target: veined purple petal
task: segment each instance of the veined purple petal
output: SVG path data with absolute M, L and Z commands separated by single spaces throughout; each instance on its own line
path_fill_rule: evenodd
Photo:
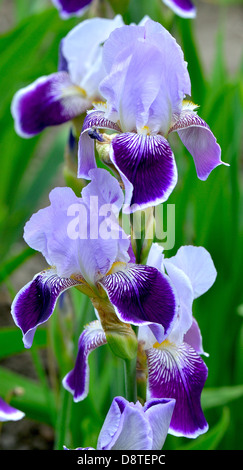
M 170 132 L 177 131 L 180 138 L 187 149 L 193 157 L 198 178 L 205 181 L 214 168 L 221 164 L 225 164 L 221 159 L 221 149 L 217 142 L 215 137 L 206 123 L 196 113 L 191 111 L 187 112 L 184 111 L 179 118 L 171 128 Z
M 174 13 L 183 18 L 194 18 L 196 15 L 196 9 L 192 2 L 189 0 L 161 0 L 170 8 L 171 8 Z
M 90 136 L 90 132 L 93 129 L 106 129 L 113 130 L 117 132 L 121 132 L 119 126 L 115 123 L 105 118 L 105 113 L 102 111 L 93 111 L 87 115 L 84 121 L 81 136 L 80 134 L 78 153 L 78 178 L 90 179 L 89 172 L 92 169 L 97 167 L 96 163 L 94 145 L 94 139 Z
M 161 336 L 165 337 L 171 329 L 174 318 L 177 311 L 177 298 L 169 279 L 155 268 L 149 266 L 139 265 L 128 265 L 124 269 L 108 275 L 103 278 L 100 282 L 107 292 L 110 300 L 116 309 L 117 314 L 121 321 L 137 325 L 144 325 L 154 323 L 162 325 L 164 330 L 160 334 L 160 338 L 156 339 L 161 342 Z
M 67 72 L 62 71 L 45 76 L 38 79 L 30 85 L 19 90 L 14 97 L 11 106 L 11 110 L 15 123 L 16 133 L 25 138 L 31 137 L 39 133 L 48 126 L 55 126 L 66 122 L 81 114 L 89 108 L 91 104 L 80 88 L 72 83 Z
M 0 422 L 9 421 L 16 421 L 22 419 L 25 415 L 24 413 L 17 409 L 13 407 L 7 403 L 0 397 Z
M 128 208 L 123 211 L 132 212 L 138 209 L 140 210 L 152 205 L 156 205 L 167 200 L 177 182 L 177 170 L 172 151 L 166 139 L 160 135 L 150 136 L 140 135 L 131 132 L 118 135 L 113 139 L 111 144 L 112 150 L 110 157 L 120 174 L 125 186 L 125 204 Z
M 78 353 L 74 368 L 65 376 L 63 380 L 63 384 L 64 388 L 71 392 L 73 396 L 74 401 L 78 402 L 82 400 L 86 397 L 88 393 L 89 383 L 89 372 L 88 357 L 90 353 L 95 349 L 107 343 L 105 334 L 101 326 L 99 320 L 91 322 L 89 325 L 88 324 L 80 336 L 79 340 L 78 349 Z
M 176 402 L 170 426 L 169 433 L 179 436 L 194 438 L 207 431 L 208 425 L 205 419 L 200 403 L 201 393 L 207 378 L 207 367 L 200 357 L 192 347 L 185 343 L 183 343 L 178 347 L 171 343 L 166 342 L 157 348 L 150 349 L 146 351 L 148 361 L 149 381 L 149 392 L 151 397 L 158 398 L 163 397 L 174 398 Z
M 30 348 L 32 344 L 36 328 L 41 324 L 47 321 L 53 312 L 58 298 L 61 293 L 71 287 L 81 283 L 77 280 L 66 278 L 62 278 L 58 277 L 54 269 L 49 269 L 40 273 L 39 273 L 26 285 L 18 292 L 12 304 L 11 311 L 14 320 L 16 324 L 23 332 L 23 341 L 26 348 Z
M 92 1 L 93 0 L 52 0 L 52 2 L 56 8 L 58 8 L 60 15 L 63 19 L 66 19 L 72 16 L 81 16 Z

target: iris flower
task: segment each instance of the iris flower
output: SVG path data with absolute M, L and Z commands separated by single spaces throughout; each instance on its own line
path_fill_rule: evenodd
M 9 421 L 16 421 L 22 419 L 25 415 L 23 412 L 13 407 L 7 403 L 0 397 L 0 422 Z
M 61 124 L 71 120 L 80 115 L 90 108 L 93 100 L 102 99 L 98 87 L 101 80 L 105 74 L 102 58 L 102 52 L 103 44 L 112 30 L 124 24 L 121 16 L 117 15 L 114 19 L 96 18 L 85 20 L 71 30 L 61 42 L 59 66 L 59 70 L 49 75 L 40 77 L 31 84 L 17 91 L 12 100 L 11 110 L 15 123 L 15 129 L 18 135 L 25 138 L 29 138 L 39 133 L 47 127 Z
M 166 271 L 176 288 L 180 305 L 178 315 L 171 332 L 163 343 L 158 343 L 153 336 L 152 332 L 145 327 L 139 328 L 139 341 L 147 357 L 148 377 L 148 398 L 173 397 L 176 401 L 169 432 L 174 435 L 194 438 L 207 431 L 208 425 L 203 414 L 200 402 L 201 393 L 207 378 L 207 367 L 200 355 L 208 355 L 203 350 L 201 333 L 197 322 L 192 313 L 192 305 L 194 300 L 206 292 L 214 284 L 216 277 L 216 271 L 210 255 L 203 247 L 184 246 L 180 248 L 175 256 L 168 259 L 164 258 L 161 250 L 157 245 L 153 245 L 148 260 L 151 265 L 161 267 L 162 272 Z
M 146 378 L 148 374 L 148 399 L 159 398 L 173 398 L 176 402 L 169 430 L 170 434 L 194 438 L 208 429 L 208 425 L 203 414 L 200 402 L 201 393 L 207 377 L 207 368 L 201 357 L 205 353 L 202 346 L 202 338 L 197 322 L 193 316 L 192 311 L 193 300 L 207 291 L 215 281 L 216 271 L 210 255 L 203 247 L 184 246 L 180 248 L 175 256 L 167 259 L 163 257 L 162 250 L 157 244 L 153 244 L 148 257 L 148 263 L 163 273 L 166 271 L 177 293 L 179 308 L 170 332 L 161 343 L 157 341 L 151 327 L 143 326 L 139 327 L 138 370 L 140 375 L 142 365 Z M 89 385 L 89 372 L 88 357 L 91 351 L 107 343 L 106 339 L 100 320 L 89 323 L 80 336 L 78 353 L 74 367 L 63 379 L 63 386 L 72 393 L 74 401 L 78 402 L 87 396 Z
M 92 1 L 93 0 L 51 0 L 54 5 L 59 11 L 60 16 L 64 19 L 67 19 L 73 16 L 80 16 L 84 14 L 86 10 L 89 6 Z
M 161 326 L 163 331 L 162 338 L 170 331 L 177 309 L 176 295 L 168 276 L 153 267 L 135 264 L 130 254 L 130 239 L 120 227 L 116 219 L 123 202 L 123 193 L 118 182 L 110 173 L 103 169 L 94 169 L 90 175 L 91 181 L 82 191 L 82 198 L 78 198 L 69 187 L 56 188 L 50 192 L 50 206 L 40 210 L 25 224 L 24 238 L 30 247 L 42 253 L 50 268 L 39 273 L 17 293 L 12 305 L 12 314 L 15 322 L 22 330 L 25 347 L 31 347 L 37 326 L 48 320 L 54 309 L 59 295 L 68 288 L 75 286 L 90 297 L 100 316 L 106 334 L 116 335 L 116 330 L 121 330 L 121 334 L 134 334 L 130 324 L 139 325 L 143 324 Z
M 126 212 L 130 212 L 166 201 L 177 183 L 177 169 L 173 153 L 167 139 L 171 133 L 176 132 L 194 159 L 197 175 L 202 180 L 206 180 L 211 171 L 221 163 L 221 150 L 208 126 L 196 113 L 194 104 L 184 98 L 191 93 L 191 85 L 186 63 L 181 49 L 169 32 L 157 22 L 147 19 L 143 25 L 134 25 L 124 26 L 113 31 L 104 45 L 103 59 L 107 74 L 100 84 L 100 91 L 106 100 L 106 105 L 101 104 L 89 112 L 85 119 L 79 143 L 79 155 L 78 176 L 87 179 L 89 170 L 96 166 L 94 150 L 94 139 L 97 138 L 100 149 L 104 145 L 106 149 L 108 162 L 120 176 L 125 188 L 125 200 Z M 98 130 L 109 130 L 109 134 L 98 133 Z
M 159 450 L 162 448 L 166 438 L 175 403 L 174 399 L 154 399 L 147 401 L 143 407 L 140 402 L 133 403 L 128 401 L 122 397 L 115 397 L 108 412 L 98 438 L 97 445 L 97 450 Z M 82 450 L 96 450 L 90 447 L 88 448 L 78 448 Z

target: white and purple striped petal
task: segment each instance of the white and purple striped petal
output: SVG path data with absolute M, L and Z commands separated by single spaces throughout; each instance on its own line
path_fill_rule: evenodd
M 85 118 L 82 130 L 79 141 L 78 154 L 78 178 L 90 179 L 89 172 L 92 169 L 97 167 L 95 158 L 94 139 L 103 141 L 102 134 L 100 135 L 96 132 L 94 138 L 93 131 L 97 129 L 101 129 L 112 130 L 115 132 L 121 132 L 120 127 L 115 123 L 105 118 L 105 113 L 102 111 L 91 111 Z
M 177 120 L 171 128 L 169 132 L 177 132 L 181 140 L 194 159 L 194 161 L 198 178 L 204 181 L 206 180 L 213 169 L 219 165 L 223 164 L 228 165 L 221 161 L 221 149 L 207 123 L 202 119 L 193 111 L 183 111 Z
M 32 344 L 35 332 L 38 326 L 46 322 L 54 311 L 57 300 L 61 293 L 73 286 L 80 284 L 80 281 L 74 279 L 58 277 L 54 269 L 49 269 L 39 273 L 27 284 L 16 295 L 11 307 L 11 313 L 16 324 L 22 331 L 23 335 L 23 340 L 25 348 L 30 348 Z
M 196 9 L 192 2 L 189 0 L 162 0 L 171 10 L 179 16 L 183 18 L 194 18 L 196 15 Z
M 177 296 L 168 277 L 160 272 L 155 268 L 149 266 L 139 265 L 127 265 L 124 269 L 105 276 L 100 282 L 107 292 L 110 301 L 113 305 L 120 320 L 126 323 L 130 323 L 136 325 L 142 325 L 157 324 L 163 327 L 159 331 L 160 333 L 157 339 L 160 343 L 170 331 L 177 311 Z
M 11 106 L 11 110 L 15 123 L 15 129 L 17 134 L 25 138 L 31 137 L 43 131 L 46 127 L 59 125 L 66 122 L 83 113 L 91 104 L 90 100 L 86 98 L 85 93 L 82 89 L 74 84 L 71 80 L 67 72 L 62 71 L 46 76 L 39 78 L 34 82 L 26 87 L 19 90 L 14 96 Z
M 101 326 L 100 322 L 97 320 L 92 322 L 88 325 L 86 327 L 80 336 L 79 341 L 78 348 L 78 352 L 74 368 L 65 376 L 62 383 L 65 389 L 72 393 L 74 401 L 78 402 L 86 398 L 88 394 L 89 384 L 89 372 L 88 357 L 91 352 L 95 349 L 107 343 L 106 338 L 104 331 Z
M 121 176 L 125 187 L 125 211 L 130 212 L 143 209 L 152 205 L 156 205 L 166 201 L 173 190 L 177 182 L 177 169 L 172 151 L 166 139 L 160 135 L 150 136 L 152 135 L 141 135 L 133 133 L 123 133 L 114 137 L 111 144 L 111 153 L 110 157 Z
M 11 421 L 16 421 L 22 419 L 25 415 L 23 412 L 13 407 L 7 403 L 0 397 L 0 422 Z
M 52 0 L 53 5 L 59 10 L 59 13 L 62 19 L 67 19 L 73 16 L 79 16 L 83 15 L 85 11 L 89 6 L 92 1 L 93 0 Z
M 149 393 L 150 397 L 158 398 L 163 397 L 174 398 L 176 402 L 170 426 L 169 433 L 179 436 L 184 436 L 190 438 L 194 438 L 207 431 L 208 426 L 202 410 L 200 401 L 201 397 L 201 393 L 207 378 L 207 367 L 200 357 L 192 347 L 185 343 L 177 346 L 165 340 L 165 343 L 147 350 L 148 368 L 149 374 L 148 381 Z

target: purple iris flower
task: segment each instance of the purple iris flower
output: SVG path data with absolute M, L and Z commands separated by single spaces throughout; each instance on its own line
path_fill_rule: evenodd
M 39 78 L 31 84 L 17 91 L 12 101 L 11 110 L 15 123 L 15 130 L 21 137 L 28 138 L 40 133 L 47 127 L 61 124 L 71 120 L 80 115 L 90 108 L 94 100 L 102 100 L 101 94 L 98 89 L 100 82 L 106 74 L 102 61 L 102 52 L 103 44 L 112 30 L 124 24 L 121 16 L 117 15 L 114 19 L 96 18 L 85 20 L 71 30 L 61 42 L 58 72 Z
M 166 438 L 175 403 L 174 399 L 154 399 L 147 401 L 143 407 L 140 402 L 133 403 L 128 401 L 124 398 L 119 396 L 113 399 L 111 406 L 108 412 L 98 438 L 97 445 L 97 450 L 161 450 Z M 95 450 L 92 448 L 85 448 L 91 450 Z M 78 448 L 84 450 L 84 448 Z
M 50 268 L 39 273 L 19 291 L 12 304 L 12 313 L 14 320 L 23 332 L 23 340 L 26 347 L 31 347 L 37 326 L 47 321 L 53 312 L 59 295 L 68 288 L 74 286 L 91 297 L 94 307 L 107 296 L 107 308 L 111 305 L 114 310 L 114 315 L 122 322 L 135 325 L 148 324 L 162 325 L 162 337 L 170 331 L 177 308 L 176 294 L 168 277 L 153 267 L 134 264 L 130 256 L 130 239 L 118 224 L 117 217 L 122 206 L 124 197 L 118 182 L 110 173 L 103 169 L 93 169 L 90 174 L 91 181 L 82 191 L 82 198 L 77 197 L 69 187 L 56 188 L 50 192 L 50 206 L 40 210 L 25 224 L 24 238 L 28 245 L 43 254 Z
M 92 1 L 93 0 L 51 0 L 54 5 L 59 11 L 60 16 L 64 19 L 67 19 L 73 16 L 80 16 L 84 14 L 86 10 L 89 6 Z
M 109 163 L 119 174 L 125 188 L 125 202 L 127 213 L 166 201 L 177 183 L 177 169 L 173 154 L 167 138 L 173 132 L 177 132 L 182 141 L 194 158 L 197 174 L 201 180 L 205 180 L 213 169 L 221 163 L 221 150 L 208 126 L 196 113 L 194 104 L 184 98 L 191 93 L 191 85 L 186 63 L 181 49 L 169 32 L 157 22 L 147 19 L 144 24 L 124 26 L 113 31 L 104 45 L 103 59 L 107 74 L 100 86 L 100 91 L 106 100 L 106 104 L 100 106 L 88 113 L 85 119 L 79 143 L 79 158 L 78 176 L 87 179 L 89 170 L 95 166 L 94 151 L 94 139 L 89 138 L 93 131 L 109 129 L 109 135 L 100 133 L 98 146 L 106 145 Z
M 196 15 L 196 9 L 193 3 L 189 0 L 162 0 L 174 13 L 181 17 L 186 18 L 194 18 Z
M 184 246 L 180 248 L 175 256 L 168 259 L 163 258 L 162 250 L 157 244 L 153 244 L 148 257 L 148 263 L 163 273 L 166 271 L 173 284 L 178 296 L 179 308 L 171 330 L 162 342 L 157 341 L 159 325 L 154 329 L 145 325 L 140 327 L 138 337 L 140 346 L 138 350 L 138 364 L 145 364 L 148 370 L 148 398 L 174 398 L 176 402 L 169 430 L 171 434 L 193 438 L 207 431 L 208 427 L 200 403 L 201 393 L 207 378 L 207 368 L 200 355 L 208 355 L 203 350 L 201 333 L 197 323 L 192 313 L 193 300 L 207 291 L 215 281 L 216 271 L 210 255 L 203 247 Z M 87 396 L 89 385 L 89 372 L 88 357 L 90 352 L 106 343 L 106 338 L 100 321 L 96 320 L 88 325 L 80 336 L 77 359 L 74 368 L 63 378 L 63 386 L 73 394 L 74 401 L 78 402 Z
M 139 340 L 142 344 L 147 357 L 148 375 L 148 398 L 170 397 L 175 398 L 176 402 L 169 432 L 174 435 L 194 438 L 207 431 L 208 426 L 203 413 L 200 402 L 201 393 L 207 378 L 207 368 L 200 355 L 208 355 L 203 350 L 201 333 L 197 322 L 193 316 L 192 311 L 193 300 L 205 293 L 215 281 L 217 273 L 210 255 L 203 247 L 184 246 L 180 248 L 175 256 L 168 259 L 164 258 L 161 250 L 158 245 L 153 245 L 148 260 L 151 265 L 161 267 L 161 271 L 166 271 L 176 288 L 180 305 L 177 317 L 172 330 L 164 342 L 158 343 L 150 330 L 146 326 L 139 329 Z
M 25 415 L 24 413 L 17 409 L 13 407 L 7 403 L 0 397 L 0 422 L 9 421 L 16 421 L 22 419 Z

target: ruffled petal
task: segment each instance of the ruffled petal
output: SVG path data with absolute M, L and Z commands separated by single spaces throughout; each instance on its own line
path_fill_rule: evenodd
M 111 144 L 111 153 L 110 157 L 120 174 L 125 186 L 125 207 L 124 212 L 132 212 L 143 209 L 152 205 L 156 205 L 166 201 L 173 190 L 177 182 L 177 169 L 172 151 L 166 139 L 160 135 L 152 136 L 148 136 L 131 133 L 124 133 L 114 137 Z
M 72 83 L 67 72 L 61 71 L 50 75 L 41 77 L 30 85 L 19 90 L 14 97 L 11 106 L 11 110 L 15 123 L 15 127 L 17 134 L 25 138 L 31 137 L 43 131 L 46 127 L 58 125 L 66 122 L 81 114 L 89 108 L 91 104 L 85 96 L 84 92 L 77 86 Z
M 195 318 L 193 318 L 192 324 L 190 328 L 186 333 L 184 337 L 184 342 L 188 344 L 193 347 L 198 354 L 208 356 L 210 355 L 204 351 L 202 343 L 202 337 L 200 329 L 198 324 Z
M 47 321 L 53 312 L 59 295 L 67 289 L 73 286 L 80 284 L 80 281 L 69 278 L 62 278 L 58 277 L 54 269 L 49 269 L 39 273 L 27 284 L 18 292 L 12 304 L 11 311 L 14 320 L 17 326 L 22 330 L 23 336 L 23 341 L 26 348 L 30 348 L 32 344 L 35 332 L 38 326 Z
M 177 311 L 177 299 L 176 294 L 167 276 L 161 273 L 155 268 L 149 266 L 139 265 L 127 265 L 127 267 L 114 273 L 105 276 L 100 282 L 107 292 L 109 298 L 116 310 L 116 312 L 121 321 L 137 325 L 147 325 L 154 323 L 162 325 L 163 329 L 160 329 L 158 341 L 165 337 L 170 332 L 175 315 Z
M 78 353 L 75 364 L 74 368 L 65 376 L 62 383 L 65 389 L 72 393 L 74 401 L 78 402 L 84 399 L 88 395 L 89 383 L 89 372 L 88 357 L 91 352 L 95 349 L 107 343 L 105 334 L 101 326 L 100 322 L 97 320 L 92 322 L 88 325 L 86 327 L 80 336 L 79 340 L 78 349 Z
M 193 297 L 196 298 L 207 292 L 214 283 L 216 279 L 217 273 L 211 256 L 209 252 L 203 247 L 199 247 L 187 245 L 179 248 L 175 256 L 165 260 L 165 266 L 172 265 L 177 268 L 188 277 L 192 286 L 193 290 Z
M 158 398 L 174 398 L 176 402 L 170 426 L 169 432 L 174 435 L 194 438 L 207 431 L 208 425 L 205 419 L 200 403 L 201 393 L 207 378 L 207 367 L 200 357 L 192 347 L 185 343 L 177 347 L 172 343 L 166 341 L 162 345 L 146 351 L 148 360 L 149 382 L 149 393 L 151 397 Z
M 105 70 L 102 59 L 103 53 L 103 45 L 111 32 L 116 28 L 124 24 L 121 15 L 116 15 L 113 19 L 107 18 L 90 18 L 81 22 L 77 25 L 67 34 L 63 40 L 63 52 L 68 64 L 68 71 L 73 82 L 75 83 L 85 90 L 88 96 L 94 99 L 101 99 L 99 88 L 100 81 L 105 75 Z
M 92 0 L 52 0 L 53 5 L 59 10 L 59 14 L 63 19 L 67 19 L 73 16 L 81 16 L 85 11 L 88 7 Z
M 23 412 L 13 407 L 7 403 L 0 397 L 0 422 L 9 421 L 16 421 L 22 419 L 25 415 Z
M 91 111 L 86 117 L 84 121 L 83 128 L 79 139 L 78 156 L 78 178 L 90 179 L 89 172 L 91 169 L 96 168 L 96 164 L 94 144 L 94 140 L 98 135 L 96 132 L 94 138 L 93 134 L 93 130 L 98 129 L 106 129 L 113 130 L 116 132 L 121 132 L 120 127 L 115 123 L 105 118 L 105 113 L 102 111 Z M 102 134 L 100 138 L 102 141 Z
M 194 18 L 196 15 L 196 9 L 192 2 L 189 0 L 162 0 L 171 10 L 179 16 L 183 18 Z
M 196 113 L 191 111 L 187 112 L 184 111 L 172 127 L 171 126 L 170 132 L 177 131 L 180 138 L 187 149 L 193 157 L 198 178 L 202 180 L 206 180 L 213 169 L 221 164 L 225 164 L 221 159 L 221 149 L 208 125 Z

